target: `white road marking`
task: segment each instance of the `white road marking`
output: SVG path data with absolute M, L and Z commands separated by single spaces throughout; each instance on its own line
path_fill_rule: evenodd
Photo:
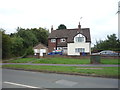
M 55 83 L 67 86 L 73 86 L 79 83 L 71 81 L 65 80 L 59 80 L 55 82 Z
M 3 81 L 3 83 L 15 85 L 24 87 L 31 88 L 42 88 L 40 87 L 31 86 L 27 85 L 21 84 L 10 82 L 5 81 L 4 83 Z

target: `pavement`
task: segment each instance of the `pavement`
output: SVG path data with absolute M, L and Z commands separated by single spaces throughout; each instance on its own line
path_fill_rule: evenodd
M 116 65 L 104 64 L 42 64 L 28 63 L 1 63 L 0 65 L 7 65 L 11 64 L 16 65 L 39 65 L 43 66 L 41 65 L 46 66 L 92 66 L 95 67 L 93 66 L 98 67 L 120 67 L 120 65 Z
M 23 71 L 7 69 L 2 69 L 2 88 L 39 88 L 44 90 L 44 88 L 48 88 L 48 90 L 51 88 L 118 88 L 118 79 L 105 78 L 97 77 L 87 77 L 83 76 L 69 75 L 58 74 L 38 72 L 27 71 Z

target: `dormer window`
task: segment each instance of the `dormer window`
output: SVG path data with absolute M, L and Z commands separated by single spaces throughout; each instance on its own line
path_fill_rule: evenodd
M 51 39 L 52 44 L 53 43 L 56 42 L 56 39 Z
M 76 42 L 84 42 L 84 37 L 76 37 Z
M 67 39 L 63 38 L 62 37 L 61 42 L 66 42 L 66 40 Z
M 83 34 L 79 34 L 74 37 L 74 42 L 85 42 L 85 36 L 81 35 Z

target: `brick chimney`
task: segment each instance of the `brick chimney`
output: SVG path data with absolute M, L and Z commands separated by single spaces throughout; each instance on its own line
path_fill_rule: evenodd
M 53 24 L 51 27 L 51 33 L 53 30 Z
M 79 21 L 78 30 L 78 32 L 82 33 L 82 31 L 81 26 Z
M 81 26 L 79 21 L 78 29 L 81 30 Z

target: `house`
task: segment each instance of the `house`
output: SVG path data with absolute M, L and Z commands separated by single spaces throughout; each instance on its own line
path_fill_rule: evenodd
M 34 51 L 34 55 L 38 56 L 39 58 L 39 56 L 42 57 L 43 57 L 43 54 L 46 53 L 47 54 L 48 53 L 48 49 L 47 46 L 43 45 L 45 44 L 40 43 L 39 44 L 34 47 L 33 46 Z
M 91 54 L 91 42 L 90 29 L 88 28 L 81 28 L 80 21 L 78 27 L 79 28 L 73 29 L 65 29 L 57 30 L 53 30 L 53 26 L 51 29 L 51 32 L 48 38 L 48 52 L 51 52 L 55 50 L 62 50 L 64 54 L 69 55 L 80 55 L 80 53 L 84 53 L 83 52 L 87 54 Z

